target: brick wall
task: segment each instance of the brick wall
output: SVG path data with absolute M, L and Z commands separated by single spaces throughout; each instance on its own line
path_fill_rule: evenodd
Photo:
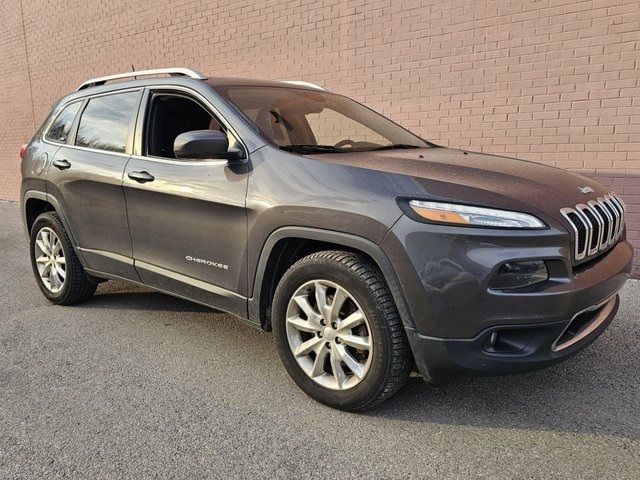
M 19 195 L 19 186 L 20 168 L 18 152 L 21 144 L 25 143 L 35 131 L 35 125 L 41 118 L 34 120 L 30 90 L 27 55 L 21 9 L 16 7 L 14 3 L 7 0 L 0 0 L 0 169 L 0 199 L 17 199 Z
M 358 99 L 427 138 L 441 144 L 524 158 L 585 172 L 612 185 L 629 204 L 628 234 L 640 252 L 640 0 L 427 0 L 423 1 L 315 0 L 267 1 L 167 1 L 129 2 L 121 0 L 20 1 L 0 0 L 0 112 L 3 118 L 0 131 L 0 198 L 17 199 L 19 167 L 16 151 L 42 120 L 53 101 L 87 78 L 112 72 L 172 65 L 191 66 L 209 74 L 311 80 Z

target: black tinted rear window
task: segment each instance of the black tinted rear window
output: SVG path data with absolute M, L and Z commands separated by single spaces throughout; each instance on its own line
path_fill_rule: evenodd
M 129 130 L 139 95 L 138 91 L 107 95 L 90 99 L 81 117 L 75 144 L 79 146 L 116 152 L 125 152 Z
M 72 125 L 82 102 L 78 101 L 67 105 L 60 113 L 50 127 L 46 135 L 47 140 L 64 143 L 66 142 Z

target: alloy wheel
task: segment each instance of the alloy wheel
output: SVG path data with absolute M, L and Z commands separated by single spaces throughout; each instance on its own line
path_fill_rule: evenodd
M 289 346 L 298 364 L 307 375 L 318 384 L 329 389 L 342 390 L 353 388 L 363 380 L 369 370 L 373 356 L 373 339 L 366 315 L 354 298 L 346 289 L 330 281 L 318 279 L 307 282 L 298 288 L 288 303 L 286 318 L 286 330 Z
M 45 287 L 53 293 L 58 293 L 64 286 L 66 274 L 66 261 L 61 241 L 56 234 L 51 228 L 45 227 L 38 232 L 35 242 L 34 255 L 37 268 L 40 278 Z

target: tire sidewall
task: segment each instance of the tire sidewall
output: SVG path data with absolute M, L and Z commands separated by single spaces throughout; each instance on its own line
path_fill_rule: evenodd
M 53 292 L 46 287 L 40 278 L 35 259 L 35 244 L 38 233 L 45 227 L 54 231 L 60 241 L 63 253 L 66 261 L 70 262 L 71 258 L 70 253 L 70 246 L 66 235 L 63 229 L 45 213 L 37 218 L 32 227 L 30 235 L 30 253 L 32 269 L 36 278 L 36 281 L 40 289 L 47 299 L 54 303 L 61 303 L 68 296 L 71 283 L 69 276 L 70 272 L 69 263 L 67 263 L 65 270 L 67 275 L 61 290 L 57 292 Z
M 299 387 L 309 395 L 322 403 L 347 410 L 357 409 L 369 402 L 372 397 L 376 397 L 384 387 L 391 367 L 391 345 L 384 312 L 377 302 L 375 297 L 363 279 L 339 262 L 327 258 L 317 257 L 309 260 L 305 259 L 292 267 L 282 278 L 274 295 L 272 322 L 276 346 L 280 357 L 287 371 Z M 363 380 L 357 385 L 347 390 L 332 390 L 321 386 L 308 376 L 298 364 L 289 345 L 286 329 L 286 313 L 289 300 L 300 286 L 312 280 L 328 280 L 337 284 L 348 291 L 364 311 L 373 341 L 373 358 L 368 372 Z

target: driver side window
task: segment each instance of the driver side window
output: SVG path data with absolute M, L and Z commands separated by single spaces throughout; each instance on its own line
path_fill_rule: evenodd
M 146 155 L 163 158 L 176 159 L 173 147 L 176 137 L 183 133 L 196 130 L 215 130 L 227 133 L 223 125 L 197 102 L 186 96 L 180 94 L 166 93 L 153 94 L 150 100 L 149 111 L 146 126 Z

